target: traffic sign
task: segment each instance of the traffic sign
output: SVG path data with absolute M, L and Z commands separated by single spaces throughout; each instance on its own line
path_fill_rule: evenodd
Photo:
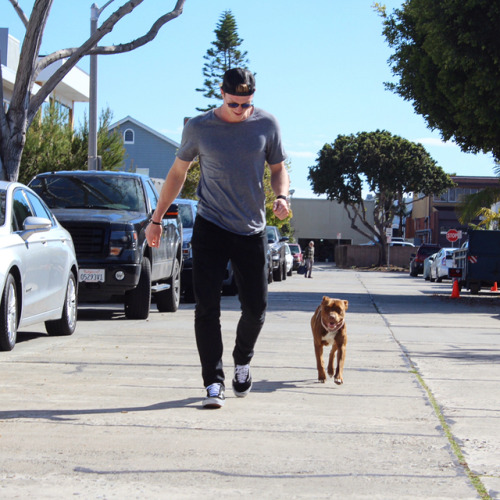
M 446 239 L 451 242 L 456 242 L 459 238 L 461 235 L 461 230 L 460 232 L 455 229 L 451 229 L 447 231 L 446 235 Z

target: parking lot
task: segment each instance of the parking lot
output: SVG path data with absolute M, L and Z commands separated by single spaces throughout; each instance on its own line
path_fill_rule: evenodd
M 269 286 L 269 310 L 252 365 L 254 386 L 247 399 L 233 397 L 230 387 L 233 366 L 231 354 L 239 311 L 238 297 L 222 297 L 227 390 L 225 407 L 219 410 L 203 410 L 200 403 L 204 395 L 193 331 L 193 304 L 182 304 L 176 313 L 159 313 L 153 306 L 148 320 L 126 320 L 121 305 L 80 306 L 77 330 L 71 337 L 47 337 L 43 325 L 20 332 L 15 350 L 0 353 L 1 400 L 0 417 L 0 493 L 3 498 L 211 498 L 290 498 L 451 499 L 500 498 L 499 384 L 500 380 L 500 293 L 482 292 L 472 298 L 466 291 L 457 299 L 451 299 L 451 282 L 433 283 L 398 272 L 339 270 L 331 264 L 317 264 L 310 280 L 296 274 Z M 348 300 L 347 331 L 349 336 L 343 386 L 318 383 L 309 320 L 324 294 Z

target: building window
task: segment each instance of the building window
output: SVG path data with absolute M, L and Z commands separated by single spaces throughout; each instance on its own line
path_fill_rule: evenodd
M 126 129 L 124 133 L 124 143 L 127 144 L 133 144 L 134 142 L 134 131 L 131 129 Z

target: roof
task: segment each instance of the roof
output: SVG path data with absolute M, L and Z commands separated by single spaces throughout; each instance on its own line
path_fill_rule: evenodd
M 112 130 L 116 128 L 120 127 L 126 123 L 129 122 L 136 126 L 141 128 L 153 135 L 170 144 L 177 148 L 181 145 L 180 144 L 151 128 L 135 119 L 130 116 L 124 118 L 109 126 L 109 130 Z

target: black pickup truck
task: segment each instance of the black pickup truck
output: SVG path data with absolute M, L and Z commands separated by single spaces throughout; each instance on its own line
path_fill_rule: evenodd
M 161 245 L 156 248 L 148 247 L 145 235 L 145 230 L 158 201 L 158 194 L 150 178 L 142 174 L 110 171 L 60 171 L 38 174 L 28 185 L 43 198 L 61 224 L 70 232 L 75 246 L 79 270 L 79 299 L 83 302 L 100 302 L 117 299 L 124 302 L 125 314 L 128 319 L 146 319 L 149 315 L 152 291 L 159 312 L 174 312 L 178 308 L 180 296 L 180 279 L 182 260 L 182 228 L 176 204 L 171 206 L 163 220 L 163 231 Z

